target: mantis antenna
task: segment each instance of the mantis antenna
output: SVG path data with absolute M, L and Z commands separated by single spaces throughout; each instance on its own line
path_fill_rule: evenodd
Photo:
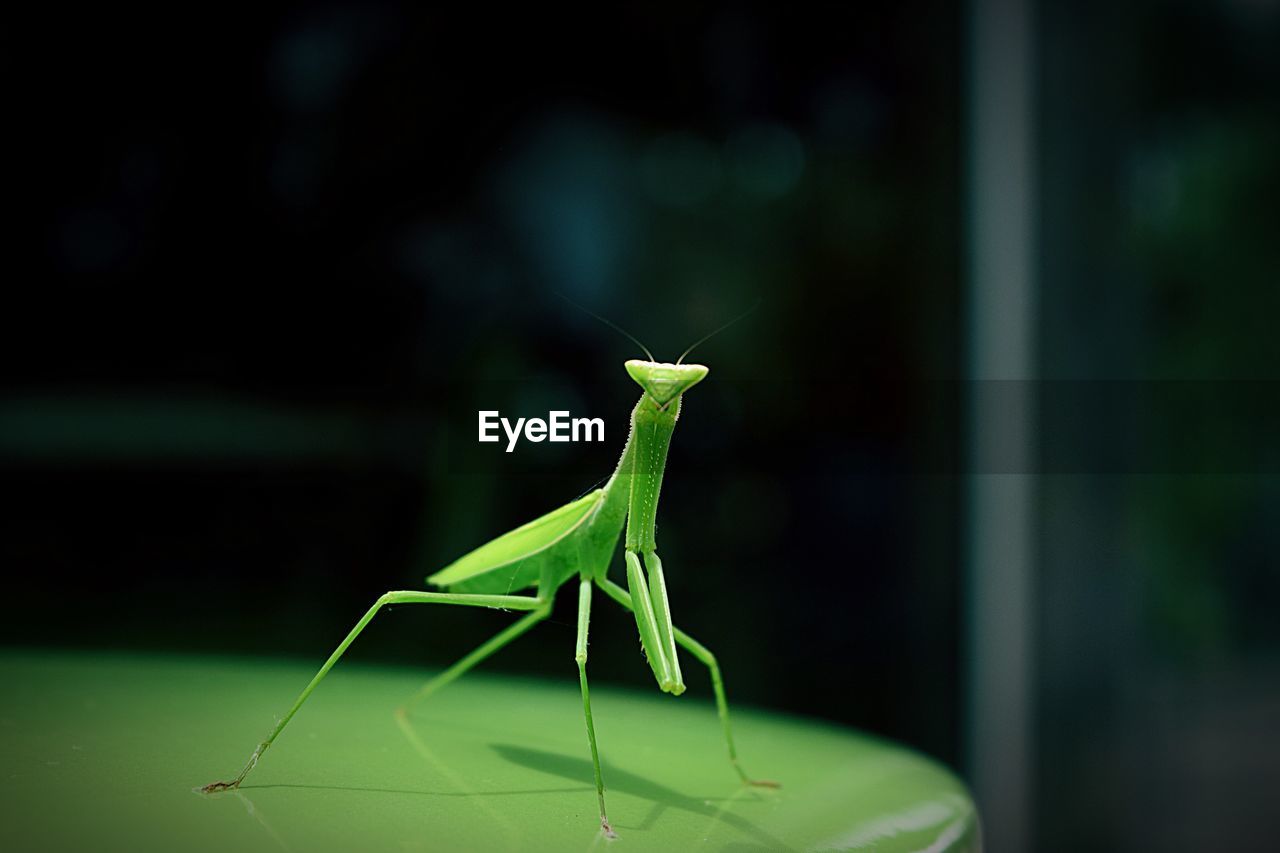
M 684 358 L 688 356 L 695 348 L 714 336 L 724 331 L 749 315 L 759 308 L 763 299 L 757 299 L 756 303 L 749 308 L 727 322 L 701 338 L 689 347 L 679 358 L 676 363 L 678 365 L 682 363 Z
M 646 354 L 651 362 L 657 361 L 648 348 L 633 335 L 611 321 L 593 312 L 561 293 L 557 291 L 556 295 L 571 305 L 608 326 L 626 337 L 639 346 L 642 351 Z

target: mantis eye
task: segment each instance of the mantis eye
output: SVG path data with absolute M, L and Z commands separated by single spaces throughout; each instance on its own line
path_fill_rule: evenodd
M 633 359 L 626 362 L 625 366 L 629 374 L 659 406 L 663 406 L 703 379 L 709 371 L 706 366 L 694 364 L 682 364 L 678 365 Z

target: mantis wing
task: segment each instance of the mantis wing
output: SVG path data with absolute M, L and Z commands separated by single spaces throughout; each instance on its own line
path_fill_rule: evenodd
M 580 498 L 489 542 L 428 577 L 427 581 L 438 586 L 458 588 L 473 592 L 489 591 L 491 586 L 501 591 L 514 591 L 538 582 L 542 559 L 530 560 L 546 552 L 584 524 L 603 501 L 604 489 L 597 489 Z

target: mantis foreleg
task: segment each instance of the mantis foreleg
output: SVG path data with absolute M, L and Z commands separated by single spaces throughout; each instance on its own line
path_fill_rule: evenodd
M 670 691 L 673 695 L 681 695 L 685 689 L 674 640 L 674 631 L 662 563 L 655 550 L 644 554 L 644 561 L 649 571 L 649 589 L 657 629 L 670 670 L 672 685 Z
M 733 738 L 726 695 L 718 662 L 713 653 L 699 642 L 678 628 L 673 628 L 675 642 L 686 649 L 708 668 L 710 674 L 718 712 L 731 763 L 743 782 L 748 784 L 766 787 L 779 787 L 778 783 L 766 780 L 756 780 L 749 777 L 740 764 Z M 633 610 L 632 598 L 625 589 L 607 578 L 601 578 L 596 581 L 604 592 L 626 609 Z
M 639 556 L 633 551 L 627 549 L 624 553 L 627 571 L 629 609 L 633 612 L 644 651 L 655 677 L 664 691 L 669 691 L 674 684 L 674 680 L 654 611 L 652 595 L 642 569 Z
M 524 596 L 463 594 L 413 591 L 392 591 L 384 594 L 375 602 L 330 656 L 296 700 L 292 707 L 280 720 L 267 737 L 254 751 L 245 766 L 234 780 L 227 782 L 214 782 L 201 789 L 206 793 L 238 788 L 248 774 L 314 690 L 382 607 L 389 604 L 412 603 L 439 603 L 523 611 L 546 611 L 550 605 L 547 600 Z

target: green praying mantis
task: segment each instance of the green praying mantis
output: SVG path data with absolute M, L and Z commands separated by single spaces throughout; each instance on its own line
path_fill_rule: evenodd
M 432 679 L 396 713 L 406 717 L 414 705 L 453 681 L 549 616 L 557 590 L 578 578 L 577 663 L 602 830 L 608 838 L 616 837 L 607 817 L 603 779 L 594 728 L 587 675 L 588 638 L 593 592 L 597 588 L 634 615 L 644 653 L 661 690 L 676 696 L 686 692 L 676 647 L 684 648 L 708 669 L 731 765 L 744 784 L 777 787 L 777 783 L 750 779 L 738 761 L 719 662 L 709 649 L 673 625 L 662 562 L 656 550 L 655 520 L 668 450 L 686 391 L 707 377 L 708 368 L 700 364 L 660 363 L 650 359 L 625 361 L 626 371 L 644 390 L 631 415 L 629 435 L 619 463 L 605 485 L 487 543 L 427 578 L 428 582 L 446 591 L 390 591 L 378 598 L 323 665 L 234 779 L 203 786 L 205 794 L 238 788 L 306 700 L 382 607 L 393 604 L 452 604 L 528 612 L 523 617 Z M 624 551 L 627 585 L 625 589 L 607 577 L 610 560 L 625 527 Z M 533 588 L 534 594 L 509 594 Z

